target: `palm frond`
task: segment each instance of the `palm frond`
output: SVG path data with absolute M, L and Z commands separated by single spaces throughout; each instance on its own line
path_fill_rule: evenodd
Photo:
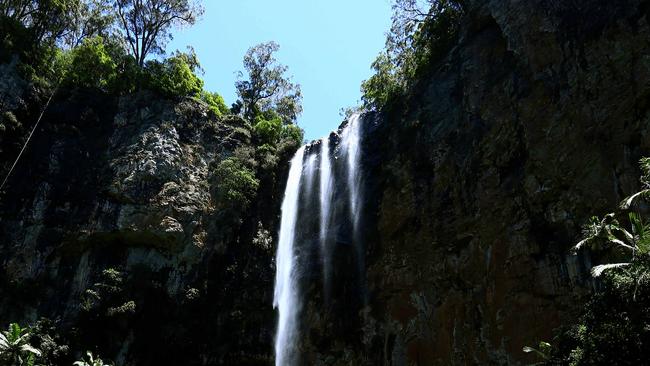
M 1 353 L 2 349 L 5 349 L 9 347 L 9 341 L 5 335 L 4 332 L 0 332 L 0 351 Z
M 31 353 L 39 357 L 41 356 L 41 351 L 38 349 L 28 344 L 24 344 L 20 347 L 21 351 Z
M 620 207 L 621 209 L 626 210 L 630 208 L 634 202 L 634 201 L 640 197 L 650 195 L 650 189 L 645 189 L 641 191 L 634 194 L 633 195 L 626 198 L 621 202 Z
M 589 237 L 587 238 L 586 238 L 577 243 L 571 250 L 574 255 L 584 247 L 590 243 L 593 239 L 593 237 Z
M 634 251 L 636 248 L 627 244 L 621 240 L 614 237 L 610 237 L 609 240 L 609 242 L 620 246 L 627 249 Z
M 11 339 L 16 340 L 20 338 L 20 337 L 23 332 L 19 324 L 15 323 L 11 323 L 9 329 L 10 340 Z
M 591 272 L 592 276 L 596 278 L 601 276 L 604 271 L 614 268 L 619 268 L 624 267 L 630 265 L 630 263 L 615 263 L 611 264 L 605 264 L 596 266 L 591 269 Z
M 539 356 L 544 359 L 547 359 L 548 357 L 546 354 L 539 350 L 529 346 L 524 346 L 522 350 L 526 353 L 535 353 Z

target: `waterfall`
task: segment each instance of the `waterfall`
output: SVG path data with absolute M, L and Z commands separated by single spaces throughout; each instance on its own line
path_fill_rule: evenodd
M 279 312 L 279 319 L 275 346 L 276 366 L 284 366 L 292 363 L 291 359 L 295 351 L 297 328 L 297 316 L 299 309 L 295 268 L 294 242 L 299 203 L 300 185 L 305 147 L 301 147 L 292 159 L 282 207 L 281 227 L 276 259 L 276 274 L 274 298 L 274 306 Z
M 323 286 L 327 302 L 329 298 L 330 276 L 330 253 L 328 245 L 328 234 L 330 223 L 331 210 L 330 205 L 332 198 L 332 190 L 333 186 L 332 175 L 332 170 L 329 147 L 329 136 L 321 138 L 320 169 L 320 235 L 319 237 L 320 241 L 323 266 Z
M 359 224 L 361 213 L 359 206 L 361 201 L 360 165 L 361 139 L 361 115 L 355 114 L 350 117 L 347 125 L 342 134 L 341 145 L 345 152 L 347 164 L 347 184 L 349 204 L 350 208 L 349 213 L 352 224 L 352 238 L 355 245 L 356 254 L 357 274 L 360 280 L 360 292 L 364 302 L 367 302 L 365 287 L 362 280 L 365 270 L 365 258 L 364 247 L 359 239 Z
M 352 274 L 353 283 L 361 282 L 364 268 L 363 252 L 359 237 L 359 228 L 361 185 L 360 171 L 361 139 L 361 120 L 358 114 L 350 118 L 346 127 L 339 131 L 340 139 L 332 138 L 332 147 L 329 136 L 300 148 L 292 159 L 283 202 L 276 262 L 276 274 L 274 306 L 280 311 L 275 346 L 276 366 L 300 364 L 299 344 L 306 335 L 300 334 L 302 313 L 303 296 L 315 293 L 312 283 L 322 276 L 324 303 L 328 302 L 330 289 L 338 284 L 332 283 L 335 275 L 337 281 L 346 278 L 340 274 Z M 338 303 L 345 304 L 355 315 L 358 309 L 347 305 L 364 296 L 363 285 L 339 286 Z M 346 267 L 334 267 L 343 263 L 352 263 L 356 261 L 360 272 L 349 271 Z M 359 297 L 347 291 L 341 292 L 341 288 L 358 288 Z M 322 275 L 313 269 L 319 262 L 322 266 Z M 348 251 L 350 243 L 354 243 L 357 254 Z M 312 194 L 315 189 L 319 191 L 317 196 Z M 320 179 L 315 187 L 315 178 Z
M 360 177 L 359 171 L 360 149 L 361 140 L 360 131 L 360 114 L 353 114 L 350 118 L 347 126 L 342 133 L 341 145 L 345 152 L 347 159 L 347 182 L 349 195 L 350 211 L 350 217 L 352 221 L 355 236 L 358 229 L 358 223 L 359 219 L 360 187 L 359 181 Z

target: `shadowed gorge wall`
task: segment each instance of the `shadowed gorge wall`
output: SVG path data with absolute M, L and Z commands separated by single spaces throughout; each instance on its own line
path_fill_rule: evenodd
M 572 319 L 577 301 L 591 285 L 584 271 L 588 258 L 569 256 L 567 251 L 578 239 L 581 225 L 592 215 L 605 212 L 638 187 L 637 159 L 648 153 L 648 42 L 647 1 L 607 2 L 489 1 L 470 3 L 469 23 L 464 26 L 460 44 L 411 90 L 407 100 L 384 115 L 380 130 L 369 132 L 366 148 L 382 157 L 374 175 L 381 177 L 375 199 L 379 200 L 376 241 L 368 243 L 368 281 L 372 298 L 368 311 L 375 348 L 394 364 L 498 364 L 534 361 L 521 353 L 521 347 L 552 339 L 552 328 Z
M 333 225 L 338 233 L 331 263 L 331 294 L 324 295 L 318 254 L 302 275 L 301 356 L 313 365 L 417 365 L 526 364 L 534 361 L 520 349 L 552 338 L 554 328 L 576 316 L 576 306 L 591 290 L 590 257 L 568 255 L 589 216 L 605 213 L 638 188 L 638 159 L 650 152 L 650 30 L 648 1 L 468 0 L 458 45 L 423 74 L 405 96 L 383 111 L 364 114 L 360 160 L 363 214 L 359 225 L 365 272 L 358 276 L 349 223 L 339 215 Z M 222 183 L 213 168 L 221 161 L 250 146 L 251 125 L 239 117 L 211 118 L 205 105 L 193 99 L 168 100 L 146 92 L 119 97 L 87 90 L 67 90 L 57 95 L 0 201 L 0 326 L 12 321 L 31 322 L 42 316 L 60 320 L 60 328 L 79 349 L 97 349 L 101 355 L 125 365 L 181 364 L 272 365 L 277 312 L 273 310 L 274 260 L 281 214 L 280 207 L 293 149 L 288 149 L 264 175 L 249 207 L 235 212 L 217 193 Z M 43 102 L 42 92 L 19 78 L 11 64 L 0 65 L 0 104 L 29 130 Z M 20 146 L 15 135 L 1 134 L 3 174 Z M 346 179 L 335 180 L 333 210 L 347 211 Z M 314 235 L 306 246 L 318 247 L 320 211 L 302 217 Z M 318 173 L 312 183 L 311 201 L 301 205 L 319 207 Z M 100 292 L 117 284 L 120 290 L 101 293 L 102 301 L 88 299 L 88 290 Z M 339 148 L 339 131 L 328 140 L 332 151 Z M 323 141 L 310 144 L 308 153 L 318 155 Z

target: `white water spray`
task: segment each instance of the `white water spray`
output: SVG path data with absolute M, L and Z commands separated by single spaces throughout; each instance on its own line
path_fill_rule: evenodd
M 300 185 L 305 147 L 301 147 L 296 153 L 292 160 L 284 197 L 282 208 L 281 226 L 280 230 L 276 261 L 276 276 L 274 298 L 274 306 L 279 312 L 279 319 L 275 347 L 275 366 L 285 366 L 292 363 L 292 357 L 295 352 L 297 329 L 297 317 L 299 309 L 299 301 L 296 282 L 294 245 L 296 224 L 298 214 Z
M 342 133 L 342 137 L 341 144 L 346 153 L 348 169 L 347 180 L 350 204 L 350 214 L 353 224 L 353 228 L 356 234 L 359 217 L 360 189 L 360 177 L 359 173 L 360 151 L 361 136 L 360 135 L 360 114 L 353 114 L 350 118 L 347 126 Z
M 320 235 L 321 254 L 323 262 L 323 284 L 326 300 L 327 302 L 329 297 L 330 277 L 330 251 L 328 247 L 328 232 L 330 228 L 332 192 L 333 186 L 332 168 L 331 163 L 329 149 L 329 136 L 321 139 L 320 166 Z
M 292 159 L 282 207 L 281 224 L 276 262 L 276 278 L 274 300 L 274 307 L 279 310 L 279 319 L 275 347 L 275 366 L 290 366 L 299 363 L 298 344 L 301 337 L 299 333 L 299 315 L 302 304 L 299 291 L 299 272 L 305 270 L 309 273 L 309 268 L 302 268 L 309 262 L 303 263 L 307 258 L 302 258 L 297 254 L 305 249 L 298 246 L 316 242 L 315 238 L 318 234 L 323 266 L 323 282 L 326 302 L 329 296 L 330 284 L 333 263 L 331 256 L 336 244 L 333 238 L 331 226 L 347 219 L 334 213 L 334 207 L 338 207 L 335 196 L 335 172 L 346 172 L 347 177 L 341 177 L 341 183 L 347 184 L 349 215 L 349 219 L 352 223 L 352 242 L 356 243 L 357 254 L 356 259 L 361 277 L 364 268 L 362 246 L 359 242 L 359 232 L 358 228 L 361 200 L 360 158 L 361 140 L 360 115 L 356 114 L 350 118 L 348 124 L 341 133 L 340 148 L 330 152 L 346 159 L 334 160 L 330 155 L 329 137 L 323 138 L 321 142 L 319 168 L 319 201 L 320 209 L 319 232 L 309 233 L 312 227 L 309 213 L 315 213 L 314 203 L 312 199 L 313 180 L 317 166 L 316 162 L 317 154 L 311 149 L 305 160 L 305 147 L 301 147 Z M 302 204 L 307 222 L 300 222 L 303 217 L 298 211 Z M 345 169 L 339 168 L 337 161 L 345 165 Z

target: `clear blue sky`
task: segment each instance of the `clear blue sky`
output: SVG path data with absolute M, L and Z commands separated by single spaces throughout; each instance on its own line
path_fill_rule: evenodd
M 237 71 L 242 70 L 242 59 L 249 46 L 272 40 L 280 44 L 280 50 L 277 55 L 278 61 L 288 67 L 294 81 L 302 85 L 304 111 L 297 123 L 304 129 L 309 140 L 321 137 L 337 127 L 342 119 L 339 114 L 340 108 L 356 105 L 360 98 L 360 83 L 371 75 L 370 64 L 383 47 L 386 33 L 390 24 L 391 7 L 390 0 L 232 0 L 228 1 L 204 0 L 205 13 L 201 20 L 192 27 L 174 31 L 174 40 L 167 45 L 168 53 L 177 49 L 184 51 L 187 45 L 193 46 L 205 71 L 204 77 L 206 90 L 219 92 L 229 105 L 236 100 L 234 85 Z

